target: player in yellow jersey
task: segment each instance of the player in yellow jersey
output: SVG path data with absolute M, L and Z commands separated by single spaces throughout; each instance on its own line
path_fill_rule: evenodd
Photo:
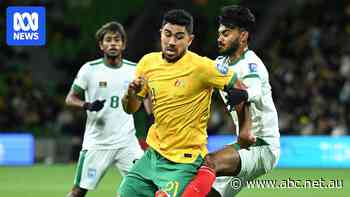
M 162 26 L 160 31 L 162 51 L 148 54 L 141 59 L 137 66 L 136 79 L 129 84 L 128 90 L 122 101 L 124 110 L 129 113 L 135 113 L 142 103 L 142 98 L 148 95 L 152 98 L 155 121 L 148 132 L 147 141 L 150 147 L 141 159 L 136 162 L 132 169 L 122 182 L 119 189 L 120 197 L 154 196 L 155 192 L 174 197 L 180 196 L 187 184 L 197 172 L 207 152 L 207 135 L 206 131 L 210 110 L 211 97 L 213 88 L 230 89 L 236 82 L 236 75 L 230 68 L 221 66 L 214 61 L 196 54 L 188 50 L 193 38 L 193 17 L 184 10 L 171 10 L 164 15 Z M 244 100 L 244 95 L 235 95 L 237 101 Z

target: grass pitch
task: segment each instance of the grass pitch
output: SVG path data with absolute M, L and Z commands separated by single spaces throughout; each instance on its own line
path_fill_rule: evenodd
M 36 165 L 29 167 L 0 167 L 0 197 L 64 197 L 72 186 L 75 172 L 75 165 Z M 333 180 L 342 181 L 342 187 L 331 188 L 321 188 L 317 182 L 311 184 L 314 184 L 313 188 L 293 188 L 293 185 L 289 185 L 290 188 L 266 188 L 262 189 L 257 188 L 253 189 L 249 188 L 245 188 L 239 193 L 238 197 L 250 197 L 254 196 L 263 197 L 270 197 L 274 196 L 281 197 L 307 197 L 311 196 L 324 197 L 346 197 L 350 196 L 350 169 L 275 169 L 273 172 L 260 178 L 262 180 L 275 180 L 280 184 L 287 180 L 299 180 L 301 184 L 308 180 L 323 180 L 326 185 Z M 114 197 L 118 186 L 121 180 L 119 173 L 115 169 L 111 168 L 105 176 L 97 189 L 88 193 L 87 197 Z

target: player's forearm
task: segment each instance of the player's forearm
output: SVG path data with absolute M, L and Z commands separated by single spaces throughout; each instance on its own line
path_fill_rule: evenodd
M 134 113 L 139 109 L 142 103 L 140 99 L 135 95 L 136 96 L 124 95 L 124 97 L 122 99 L 122 103 L 124 111 L 129 114 Z
M 240 112 L 236 112 L 238 113 L 239 125 L 239 131 L 237 143 L 239 144 L 241 148 L 248 148 L 253 144 L 256 142 L 256 138 L 251 129 L 252 122 L 250 110 L 249 103 L 244 103 L 244 106 L 242 106 Z
M 148 95 L 144 100 L 143 102 L 145 109 L 145 110 L 149 116 L 150 115 L 153 113 L 153 108 L 151 99 Z
M 66 105 L 74 107 L 83 108 L 85 102 L 82 98 L 81 96 L 83 93 L 84 92 L 80 92 L 80 93 L 75 91 L 73 87 L 69 92 L 65 100 Z
M 238 118 L 239 126 L 239 134 L 246 132 L 251 132 L 251 119 L 250 108 L 249 103 L 243 103 L 242 106 L 237 106 L 236 109 L 237 114 Z M 239 110 L 237 109 L 238 107 L 240 108 Z
M 77 96 L 70 95 L 69 94 L 66 98 L 65 102 L 67 106 L 69 106 L 83 108 L 85 101 L 81 100 L 82 99 L 75 97 Z

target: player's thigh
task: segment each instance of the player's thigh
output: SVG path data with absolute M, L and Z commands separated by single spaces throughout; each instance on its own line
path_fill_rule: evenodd
M 115 150 L 82 150 L 80 153 L 79 160 L 77 165 L 75 178 L 74 183 L 74 185 L 78 186 L 85 189 L 91 190 L 95 189 L 101 179 L 105 173 L 112 161 L 113 163 Z
M 154 166 L 155 156 L 153 152 L 148 149 L 144 154 L 132 167 L 128 173 L 124 178 L 122 182 L 119 187 L 118 192 L 121 197 L 138 196 L 153 196 L 157 189 L 155 185 L 151 180 L 157 176 L 157 172 Z
M 240 172 L 237 177 L 243 177 L 247 179 L 247 180 L 251 180 L 256 178 L 271 171 L 274 166 L 275 166 L 278 160 L 279 156 L 279 149 L 275 149 L 270 147 L 271 146 L 259 146 L 255 147 L 252 147 L 250 151 L 243 149 L 239 151 L 242 163 L 242 167 Z
M 129 174 L 124 177 L 124 178 L 122 182 L 118 191 L 119 196 L 122 197 L 150 197 L 154 196 L 154 195 L 157 190 L 156 185 L 152 183 L 154 182 L 149 181 L 138 175 L 133 174 Z
M 115 159 L 115 164 L 123 176 L 127 174 L 136 161 L 140 159 L 144 153 L 139 144 L 136 138 L 129 142 L 128 146 L 124 147 L 119 149 Z
M 161 164 L 157 166 L 158 175 L 155 181 L 155 182 L 159 189 L 169 194 L 169 196 L 174 197 L 180 197 L 187 185 L 193 178 L 196 174 L 199 167 L 203 161 L 202 157 L 200 155 L 195 162 L 191 163 L 187 163 L 185 164 L 179 163 L 175 163 L 165 159 L 165 158 L 161 161 L 159 162 L 163 162 Z
M 280 154 L 280 148 L 278 147 L 266 146 L 261 152 L 261 158 L 263 161 L 266 173 L 270 172 L 277 164 L 279 160 Z

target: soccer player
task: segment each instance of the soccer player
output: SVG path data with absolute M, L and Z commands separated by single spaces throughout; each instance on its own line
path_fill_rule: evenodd
M 151 97 L 155 123 L 150 127 L 147 138 L 147 142 L 150 146 L 141 159 L 134 165 L 132 169 L 122 182 L 119 189 L 120 197 L 154 196 L 155 194 L 176 197 L 180 196 L 187 184 L 197 172 L 207 152 L 207 136 L 206 129 L 210 111 L 211 96 L 214 87 L 230 90 L 236 82 L 236 74 L 230 69 L 215 64 L 215 61 L 200 56 L 188 50 L 193 38 L 193 18 L 189 13 L 183 10 L 171 10 L 164 15 L 160 32 L 161 52 L 150 53 L 144 56 L 137 65 L 136 78 L 129 86 L 128 90 L 123 98 L 123 105 L 126 112 L 133 113 L 138 109 L 142 102 L 142 98 L 148 93 Z M 235 98 L 239 102 L 242 95 L 236 93 Z
M 122 53 L 126 46 L 126 34 L 122 25 L 117 22 L 109 22 L 102 26 L 96 33 L 96 38 L 100 49 L 104 54 L 103 58 L 85 63 L 80 69 L 66 98 L 66 105 L 77 107 L 87 111 L 87 118 L 83 144 L 78 163 L 74 182 L 74 186 L 67 197 L 84 197 L 88 190 L 96 189 L 99 182 L 107 170 L 109 166 L 114 165 L 118 168 L 122 175 L 126 175 L 136 159 L 141 158 L 143 152 L 135 135 L 135 131 L 132 116 L 123 111 L 121 103 L 121 99 L 128 86 L 129 82 L 133 80 L 136 68 L 135 64 L 122 58 Z
M 236 94 L 237 91 L 242 92 L 246 92 L 246 101 L 249 105 L 249 111 L 251 118 L 251 129 L 252 133 L 244 131 L 239 127 L 238 142 L 231 146 L 227 146 L 220 150 L 207 155 L 204 165 L 214 170 L 217 176 L 224 176 L 217 178 L 214 184 L 214 190 L 207 196 L 216 197 L 233 197 L 245 185 L 247 181 L 254 179 L 272 170 L 279 158 L 280 146 L 279 137 L 278 118 L 272 97 L 271 88 L 269 82 L 268 72 L 265 66 L 258 56 L 253 51 L 248 49 L 248 42 L 251 37 L 252 29 L 255 23 L 255 17 L 248 8 L 236 6 L 228 6 L 222 8 L 222 13 L 219 17 L 218 42 L 219 51 L 222 55 L 217 58 L 218 63 L 223 67 L 228 67 L 233 69 L 237 74 L 239 79 L 245 86 L 247 90 L 232 89 L 228 94 Z M 210 190 L 211 185 L 207 181 L 213 179 L 214 173 L 206 173 L 199 171 L 195 179 L 189 184 L 182 197 L 204 197 Z M 238 178 L 243 186 L 238 188 L 232 187 L 232 183 L 233 178 Z M 237 125 L 237 116 L 235 110 L 231 114 Z M 232 97 L 228 97 L 228 105 L 234 105 Z M 225 99 L 226 93 L 221 91 L 221 96 Z M 255 143 L 251 146 L 251 138 L 255 138 Z M 247 110 L 247 107 L 242 110 Z

